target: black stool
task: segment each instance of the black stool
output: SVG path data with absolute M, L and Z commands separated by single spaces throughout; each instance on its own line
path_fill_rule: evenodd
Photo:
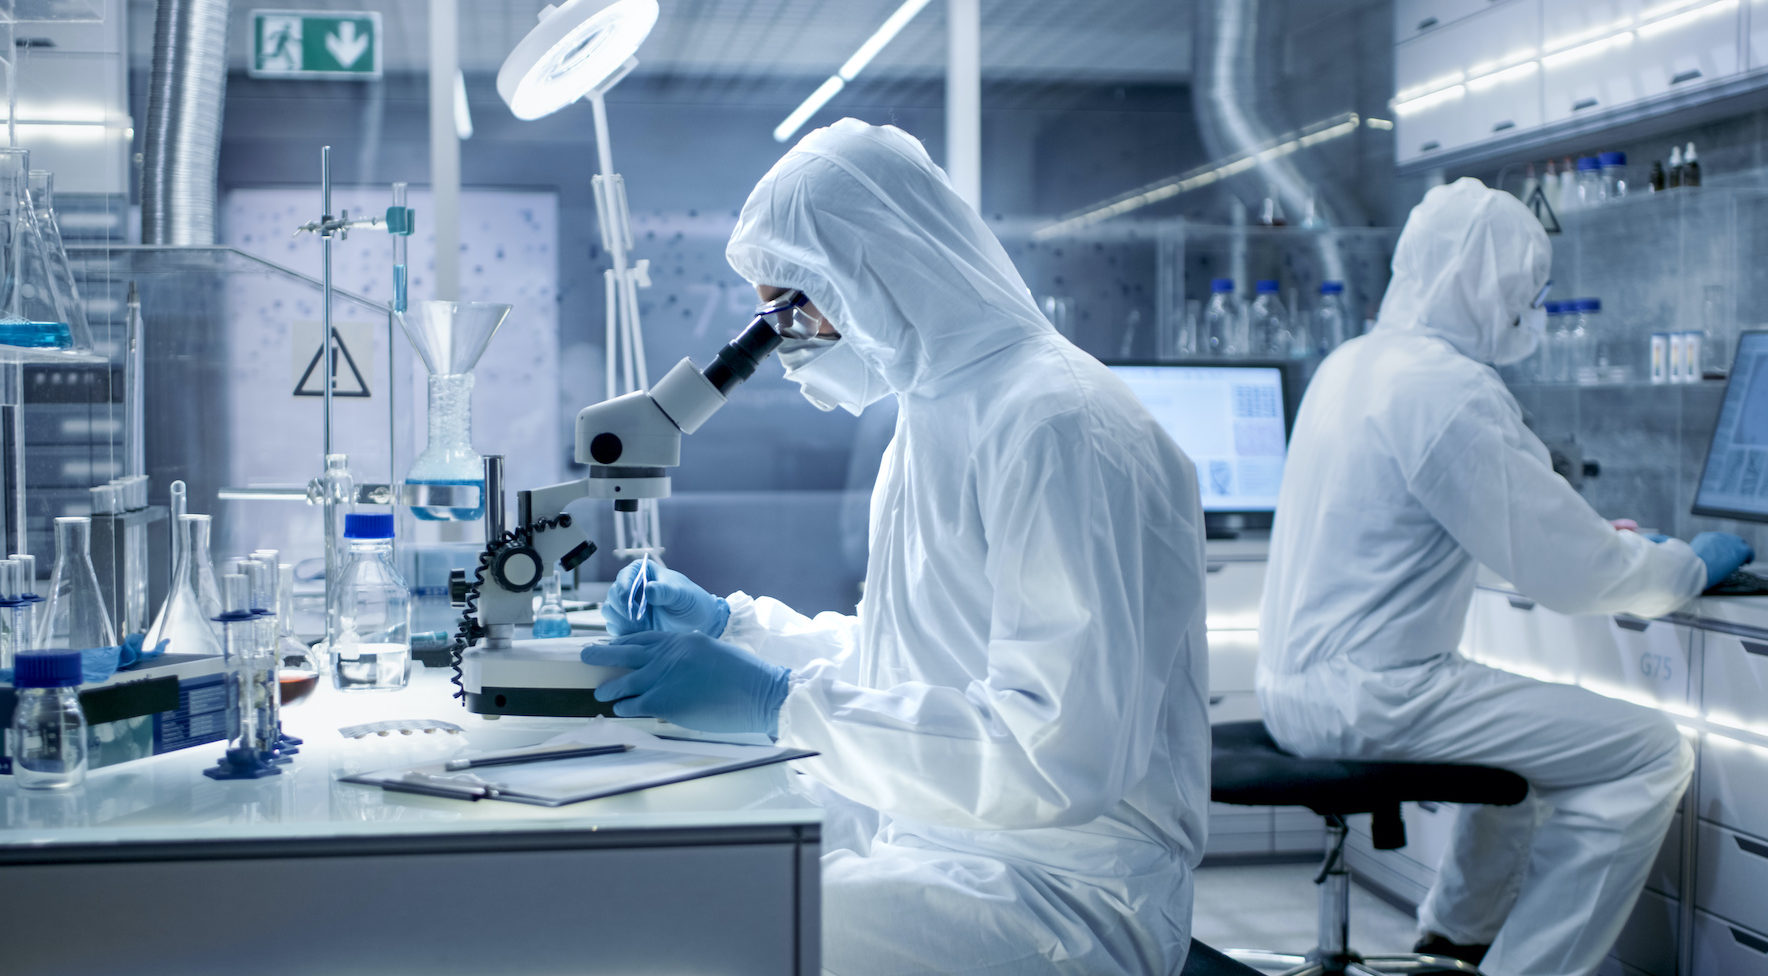
M 1348 947 L 1349 875 L 1343 857 L 1348 815 L 1371 813 L 1373 847 L 1384 850 L 1402 848 L 1406 841 L 1401 802 L 1474 803 L 1507 806 L 1523 801 L 1528 783 L 1512 772 L 1484 766 L 1431 763 L 1361 761 L 1299 758 L 1280 749 L 1259 720 L 1212 726 L 1212 801 L 1234 805 L 1307 807 L 1325 819 L 1328 833 L 1325 858 L 1315 884 L 1319 886 L 1318 945 L 1305 956 L 1250 950 L 1228 950 L 1228 955 L 1257 967 L 1288 967 L 1283 976 L 1383 976 L 1387 974 L 1444 972 L 1478 974 L 1478 968 L 1453 958 L 1416 954 L 1361 957 Z
M 1257 971 L 1231 958 L 1200 941 L 1192 939 L 1186 963 L 1179 976 L 1262 976 Z

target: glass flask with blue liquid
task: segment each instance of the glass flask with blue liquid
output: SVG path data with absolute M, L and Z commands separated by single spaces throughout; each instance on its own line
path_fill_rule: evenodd
M 406 474 L 406 484 L 479 488 L 479 502 L 471 507 L 411 507 L 418 519 L 433 521 L 473 521 L 484 515 L 483 462 L 471 443 L 471 401 L 474 382 L 473 369 L 512 307 L 507 304 L 423 301 L 398 314 L 399 322 L 428 369 L 428 436 L 425 448 Z
M 38 171 L 38 190 L 45 202 L 39 207 L 32 202 L 29 152 L 21 149 L 0 149 L 0 345 L 49 353 L 90 352 L 91 333 L 78 297 L 49 198 L 51 184 L 45 171 Z

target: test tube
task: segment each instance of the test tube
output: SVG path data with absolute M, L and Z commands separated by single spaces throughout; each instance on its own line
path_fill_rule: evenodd
M 393 308 L 394 312 L 404 312 L 407 308 L 407 248 L 408 234 L 402 233 L 391 233 L 393 250 L 394 301 Z M 403 182 L 395 182 L 392 187 L 393 203 L 394 208 L 405 208 L 407 199 L 407 184 Z

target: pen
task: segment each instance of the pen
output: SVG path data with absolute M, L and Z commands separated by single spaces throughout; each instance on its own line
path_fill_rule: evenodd
M 444 768 L 450 772 L 476 768 L 620 753 L 631 750 L 632 746 L 627 744 L 592 746 L 571 746 L 493 754 L 472 758 L 449 760 Z
M 384 790 L 389 791 L 448 798 L 476 801 L 490 795 L 488 790 L 466 786 L 456 787 L 443 786 L 405 780 L 388 780 L 380 784 Z

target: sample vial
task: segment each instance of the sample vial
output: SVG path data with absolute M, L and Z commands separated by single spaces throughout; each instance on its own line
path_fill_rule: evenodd
M 15 783 L 22 789 L 45 790 L 67 789 L 82 784 L 87 768 L 87 723 L 76 692 L 82 676 L 81 657 L 79 651 L 37 651 L 18 654 L 14 662 L 14 686 L 18 694 L 7 744 Z
M 1702 353 L 1703 337 L 1700 331 L 1688 331 L 1683 334 L 1683 350 L 1684 360 L 1681 373 L 1683 383 L 1699 383 L 1702 378 Z
M 1669 340 L 1669 356 L 1668 381 L 1672 383 L 1684 382 L 1682 370 L 1685 359 L 1686 334 L 1682 332 L 1670 333 Z
M 1650 382 L 1655 385 L 1669 383 L 1669 352 L 1670 338 L 1669 333 L 1652 333 L 1650 340 Z

